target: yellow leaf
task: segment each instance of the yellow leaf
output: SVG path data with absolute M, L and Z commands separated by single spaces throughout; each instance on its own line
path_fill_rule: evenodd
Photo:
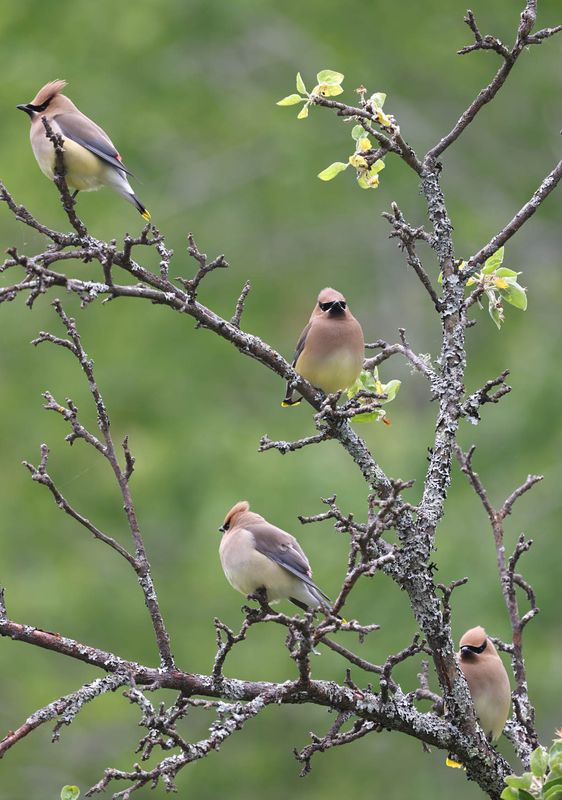
M 381 110 L 383 109 L 377 109 L 377 118 L 380 124 L 386 127 L 388 127 L 392 125 L 392 120 Z
M 349 157 L 349 163 L 357 169 L 368 169 L 368 163 L 364 157 L 358 154 L 355 154 Z
M 297 94 L 292 94 L 287 96 L 280 100 L 275 103 L 279 106 L 288 106 L 296 104 L 305 100 L 306 99 Z
M 339 85 L 319 84 L 315 88 L 313 93 L 326 97 L 330 97 L 339 95 L 343 92 L 343 88 Z
M 509 284 L 503 279 L 498 277 L 496 277 L 495 282 L 495 286 L 500 289 L 504 289 L 508 288 Z
M 305 105 L 301 110 L 297 116 L 297 119 L 304 119 L 308 117 L 309 111 L 308 104 L 305 104 Z
M 359 139 L 357 143 L 357 146 L 360 151 L 365 151 L 371 149 L 371 144 L 369 139 L 365 137 L 360 139 Z

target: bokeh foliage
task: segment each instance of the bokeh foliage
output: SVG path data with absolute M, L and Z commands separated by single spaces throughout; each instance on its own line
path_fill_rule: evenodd
M 20 202 L 51 227 L 66 226 L 53 186 L 40 174 L 28 144 L 28 120 L 14 109 L 49 79 L 67 78 L 69 96 L 112 135 L 137 179 L 133 184 L 177 254 L 171 274 L 190 275 L 184 235 L 192 230 L 202 250 L 225 253 L 233 268 L 209 275 L 201 291 L 202 301 L 228 315 L 246 278 L 253 282 L 243 324 L 289 356 L 319 288 L 332 284 L 345 293 L 368 338 L 395 340 L 401 324 L 416 350 L 436 354 L 439 332 L 431 305 L 395 247 L 379 214 L 395 199 L 412 223 L 425 223 L 424 206 L 412 174 L 390 157 L 379 190 L 361 193 L 351 179 L 322 183 L 315 175 L 349 149 L 349 127 L 319 108 L 300 122 L 274 102 L 292 90 L 297 69 L 310 84 L 324 66 L 345 73 L 343 100 L 355 101 L 354 86 L 388 93 L 385 108 L 399 119 L 403 133 L 420 155 L 446 131 L 498 65 L 495 53 L 454 56 L 470 39 L 463 0 L 387 3 L 251 0 L 218 3 L 139 0 L 133 4 L 24 0 L 3 5 L 0 23 L 3 62 L 1 177 Z M 366 487 L 347 455 L 332 442 L 291 455 L 257 454 L 258 437 L 291 438 L 313 431 L 307 407 L 283 411 L 281 381 L 189 321 L 160 308 L 124 300 L 78 310 L 75 298 L 62 297 L 66 309 L 77 315 L 86 348 L 93 357 L 117 435 L 128 433 L 138 468 L 132 486 L 177 662 L 186 670 L 209 672 L 214 652 L 213 615 L 237 625 L 241 600 L 224 581 L 218 560 L 218 526 L 231 503 L 246 496 L 266 517 L 300 536 L 322 588 L 333 593 L 344 573 L 346 542 L 327 525 L 300 528 L 295 515 L 320 511 L 319 497 L 336 493 L 342 507 L 364 515 Z M 69 499 L 115 536 L 126 536 L 118 495 L 105 466 L 81 445 L 65 446 L 63 421 L 41 411 L 41 390 L 72 398 L 95 421 L 84 384 L 69 353 L 28 345 L 39 329 L 58 325 L 46 299 L 29 314 L 21 298 L 0 308 L 2 413 L 0 417 L 0 575 L 12 617 L 152 664 L 156 658 L 148 618 L 133 576 L 114 554 L 71 524 L 18 464 L 37 458 L 40 441 L 52 446 L 51 468 Z M 544 742 L 561 723 L 559 666 L 562 653 L 559 591 L 562 427 L 559 420 L 562 271 L 559 192 L 506 248 L 505 265 L 522 273 L 530 301 L 525 315 L 509 307 L 500 333 L 483 311 L 468 336 L 470 389 L 509 367 L 514 393 L 485 411 L 479 428 L 461 424 L 460 441 L 479 445 L 475 464 L 497 503 L 530 472 L 543 472 L 547 479 L 520 502 L 507 528 L 511 543 L 522 529 L 537 541 L 521 566 L 537 591 L 541 614 L 526 631 L 529 678 Z M 478 790 L 444 765 L 443 754 L 424 755 L 418 742 L 393 734 L 374 736 L 318 759 L 309 778 L 301 782 L 290 749 L 332 722 L 317 708 L 270 708 L 215 755 L 186 769 L 179 778 L 180 796 L 284 799 L 294 793 L 305 799 L 405 797 L 415 783 L 417 797 L 474 797 Z M 560 39 L 525 52 L 501 93 L 445 156 L 444 184 L 460 258 L 475 252 L 525 202 L 559 157 Z M 63 784 L 91 785 L 106 765 L 128 768 L 137 736 L 136 711 L 119 695 L 97 700 L 53 746 L 46 726 L 15 747 L 0 765 L 0 800 L 57 797 Z M 505 638 L 509 628 L 495 572 L 493 542 L 482 510 L 463 477 L 456 470 L 434 556 L 443 582 L 466 575 L 472 580 L 454 596 L 454 636 L 476 623 Z M 387 474 L 418 480 L 408 499 L 418 499 L 436 414 L 422 379 L 397 361 L 380 369 L 381 380 L 402 379 L 402 389 L 390 408 L 392 426 L 360 426 Z M 31 711 L 97 675 L 90 669 L 52 654 L 0 639 L 1 730 L 16 728 Z M 383 625 L 364 649 L 374 661 L 407 644 L 415 628 L 404 596 L 382 576 L 361 585 L 347 612 Z M 246 678 L 282 679 L 294 673 L 278 631 L 259 627 L 233 656 L 226 672 Z M 79 210 L 95 235 L 109 239 L 140 230 L 142 219 L 121 198 L 107 191 L 79 197 Z M 473 7 L 482 30 L 512 40 L 521 3 L 499 0 Z M 32 251 L 43 243 L 0 208 L 0 243 Z M 319 677 L 343 679 L 344 665 L 332 652 L 323 652 L 314 665 Z M 558 0 L 539 2 L 540 25 L 560 23 Z M 195 715 L 185 723 L 191 737 L 204 734 L 207 719 Z M 414 663 L 400 672 L 406 688 L 416 679 Z M 431 254 L 422 252 L 435 279 L 438 271 Z

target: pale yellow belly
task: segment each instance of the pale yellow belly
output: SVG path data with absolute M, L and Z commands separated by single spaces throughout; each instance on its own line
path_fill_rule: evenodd
M 305 369 L 297 360 L 296 370 L 314 386 L 321 389 L 327 394 L 345 389 L 355 382 L 360 373 L 362 366 L 362 358 L 345 350 L 338 350 L 326 358 L 315 360 L 307 359 Z
M 65 176 L 69 187 L 83 191 L 89 191 L 98 189 L 106 183 L 105 179 L 107 166 L 102 160 L 85 148 L 69 139 L 64 139 L 64 161 L 66 172 Z M 34 152 L 39 165 L 42 171 L 50 180 L 54 180 L 54 170 L 55 158 L 53 146 L 50 141 L 43 137 L 38 146 L 34 146 Z
M 221 561 L 225 575 L 232 586 L 244 595 L 252 594 L 258 589 L 264 587 L 267 591 L 268 600 L 273 601 L 293 596 L 297 593 L 300 580 L 267 557 L 255 550 L 251 534 L 244 529 L 236 533 L 237 539 L 236 546 L 227 538 L 223 539 L 219 550 Z

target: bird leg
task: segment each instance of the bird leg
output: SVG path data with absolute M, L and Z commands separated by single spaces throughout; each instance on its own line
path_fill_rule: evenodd
M 256 589 L 254 593 L 250 594 L 247 596 L 249 600 L 254 600 L 259 603 L 262 614 L 275 614 L 275 612 L 268 603 L 267 592 L 266 588 L 262 586 Z

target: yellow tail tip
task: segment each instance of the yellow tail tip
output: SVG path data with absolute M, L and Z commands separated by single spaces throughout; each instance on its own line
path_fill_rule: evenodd
M 145 209 L 143 212 L 141 212 L 142 217 L 148 222 L 151 219 L 151 215 L 148 210 Z
M 292 407 L 296 406 L 300 404 L 301 400 L 291 401 L 287 401 L 283 400 L 281 404 L 281 407 L 285 408 Z
M 463 764 L 449 757 L 447 757 L 446 762 L 445 762 L 448 767 L 456 769 L 463 768 Z

